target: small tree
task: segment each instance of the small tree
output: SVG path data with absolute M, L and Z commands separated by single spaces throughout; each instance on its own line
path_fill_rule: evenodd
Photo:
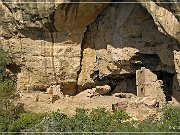
M 10 59 L 3 50 L 0 50 L 0 80 L 1 82 L 4 81 L 4 78 L 6 74 L 5 70 L 6 68 L 6 64 L 7 66 L 10 62 Z
M 14 106 L 12 102 L 13 96 L 14 98 L 16 94 L 16 90 L 15 86 L 12 81 L 8 80 L 5 79 L 6 75 L 6 67 L 11 61 L 10 59 L 3 50 L 0 49 L 0 131 L 8 131 L 8 127 L 10 123 L 11 122 L 12 122 L 15 117 L 15 114 L 13 110 L 14 108 Z
M 16 90 L 16 89 L 13 83 L 9 80 L 6 80 L 0 83 L 0 129 L 1 133 L 3 131 L 8 131 L 9 125 L 14 118 L 14 114 L 12 110 L 13 110 L 14 106 L 12 103 L 12 98 L 14 97 Z
M 7 80 L 6 80 L 0 83 L 0 104 L 2 108 L 7 110 L 10 109 L 11 103 L 11 99 L 15 96 L 16 92 L 16 90 L 15 85 L 11 82 L 13 81 Z

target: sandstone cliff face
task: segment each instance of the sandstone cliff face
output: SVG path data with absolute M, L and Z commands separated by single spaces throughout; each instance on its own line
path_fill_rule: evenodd
M 97 85 L 103 85 L 107 84 L 111 86 L 113 91 L 122 80 L 128 81 L 128 91 L 133 93 L 135 85 L 134 79 L 135 71 L 141 67 L 144 66 L 159 74 L 163 73 L 174 74 L 173 85 L 173 90 L 179 90 L 180 77 L 179 54 L 180 30 L 179 15 L 180 8 L 178 4 L 174 3 L 169 4 L 155 3 L 153 0 L 149 3 L 145 3 L 141 0 L 138 0 L 139 3 L 129 4 L 98 3 L 90 4 L 80 3 L 73 4 L 55 2 L 51 3 L 33 3 L 29 4 L 25 3 L 9 3 L 1 2 L 0 10 L 1 12 L 0 22 L 1 36 L 1 48 L 8 53 L 19 70 L 13 71 L 17 76 L 17 86 L 19 90 L 44 90 L 48 87 L 54 84 L 60 84 L 62 91 L 66 94 L 74 95 L 79 92 L 89 88 L 93 88 Z
M 180 41 L 180 33 L 179 35 L 180 29 L 179 18 L 180 12 L 180 8 L 179 3 L 174 3 L 166 4 L 160 3 L 158 6 L 158 3 L 154 3 L 153 1 L 149 1 L 149 3 L 143 3 L 142 4 L 148 11 L 152 16 L 154 20 L 158 27 L 159 31 L 163 32 L 164 34 L 169 35 L 175 38 Z M 157 2 L 159 1 L 154 1 Z M 178 1 L 173 1 L 176 2 Z M 143 2 L 143 0 L 141 1 Z
M 76 4 L 54 3 L 50 4 L 46 3 L 29 3 L 1 3 L 1 9 L 2 13 L 1 20 L 1 32 L 2 38 L 1 42 L 3 50 L 5 50 L 16 64 L 16 65 L 21 67 L 21 71 L 17 75 L 17 85 L 20 90 L 46 89 L 49 85 L 62 83 L 62 89 L 67 90 L 63 93 L 74 95 L 76 92 L 78 72 L 80 70 L 81 44 L 84 34 L 87 25 L 93 21 L 96 17 L 108 4 L 91 4 L 89 8 L 89 4 Z

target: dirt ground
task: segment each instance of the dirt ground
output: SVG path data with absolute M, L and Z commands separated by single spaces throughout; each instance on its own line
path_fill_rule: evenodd
M 126 100 L 124 99 L 123 99 L 111 96 L 98 96 L 90 98 L 89 97 L 75 96 L 65 96 L 57 100 L 53 103 L 50 102 L 50 96 L 49 94 L 45 94 L 40 92 L 35 92 L 37 93 L 21 93 L 21 98 L 18 99 L 14 102 L 19 103 L 24 103 L 24 106 L 25 110 L 35 112 L 51 112 L 59 110 L 64 113 L 71 115 L 75 114 L 76 107 L 77 108 L 84 108 L 88 109 L 101 107 L 106 108 L 111 111 L 112 109 L 112 104 L 114 104 L 123 100 Z
M 30 93 L 22 93 L 20 94 L 20 98 L 16 99 L 15 103 L 23 103 L 24 105 L 24 109 L 27 111 L 37 112 L 38 113 L 47 112 L 49 113 L 55 111 L 59 111 L 68 115 L 72 115 L 76 113 L 75 112 L 76 108 L 82 108 L 89 109 L 101 107 L 105 108 L 110 111 L 112 111 L 112 104 L 129 102 L 134 104 L 138 100 L 140 100 L 136 97 L 126 98 L 122 98 L 111 96 L 100 96 L 88 97 L 86 93 L 83 93 L 76 96 L 66 96 L 68 95 L 59 98 L 59 99 L 52 103 L 50 100 L 52 95 L 43 93 L 44 92 L 34 92 Z M 157 115 L 154 117 L 158 117 L 162 114 L 161 113 L 158 108 L 141 107 L 142 108 L 136 107 L 135 107 L 131 105 L 131 107 L 127 107 L 125 111 L 133 118 L 136 119 L 143 119 L 150 115 Z

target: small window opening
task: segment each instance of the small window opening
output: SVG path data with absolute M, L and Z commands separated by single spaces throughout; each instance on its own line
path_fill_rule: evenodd
M 142 95 L 144 91 L 142 87 L 141 89 L 141 93 Z

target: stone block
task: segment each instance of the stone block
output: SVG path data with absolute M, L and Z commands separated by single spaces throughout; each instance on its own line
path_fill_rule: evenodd
M 108 85 L 103 85 L 105 86 L 96 86 L 96 88 L 95 92 L 100 94 L 101 95 L 107 94 L 111 89 L 112 88 Z

